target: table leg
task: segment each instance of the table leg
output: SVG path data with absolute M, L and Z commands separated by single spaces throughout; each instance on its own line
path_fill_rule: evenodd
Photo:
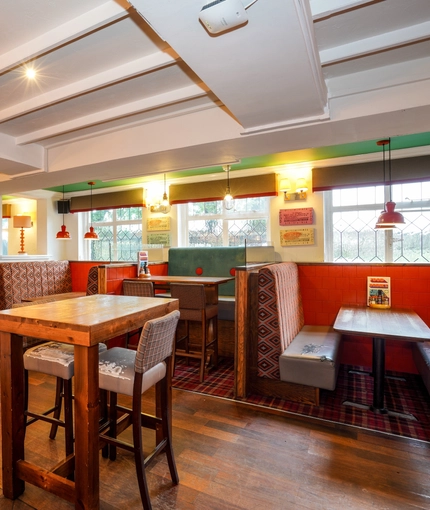
M 373 406 L 371 406 L 371 410 L 379 414 L 387 414 L 387 411 L 384 407 L 385 376 L 385 339 L 380 337 L 373 337 L 373 344 L 372 371 L 374 381 Z
M 81 346 L 75 346 L 75 387 L 74 391 L 75 399 L 75 489 L 76 493 L 75 508 L 88 510 L 99 509 L 99 453 L 98 442 L 99 414 L 98 361 L 98 345 L 89 348 Z
M 25 490 L 25 483 L 17 477 L 16 462 L 24 457 L 24 441 L 25 437 L 24 418 L 24 391 L 23 346 L 22 337 L 2 332 L 0 336 L 0 343 L 1 361 L 0 365 L 1 385 L 2 392 L 1 397 L 2 446 L 3 484 L 3 493 L 6 498 L 15 499 Z

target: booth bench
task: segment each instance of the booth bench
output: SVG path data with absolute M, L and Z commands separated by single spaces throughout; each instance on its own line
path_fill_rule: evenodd
M 340 361 L 341 335 L 333 330 L 330 325 L 305 325 L 304 320 L 297 264 L 290 262 L 264 266 L 251 276 L 254 281 L 254 300 L 251 299 L 251 314 L 255 319 L 250 331 L 251 335 L 249 386 L 251 392 L 319 405 L 319 389 L 335 390 Z

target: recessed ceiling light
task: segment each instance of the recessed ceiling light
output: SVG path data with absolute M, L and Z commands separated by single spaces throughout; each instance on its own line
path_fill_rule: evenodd
M 32 68 L 28 67 L 27 69 L 26 67 L 26 73 L 27 78 L 32 80 L 35 79 L 36 75 L 36 72 L 34 68 Z

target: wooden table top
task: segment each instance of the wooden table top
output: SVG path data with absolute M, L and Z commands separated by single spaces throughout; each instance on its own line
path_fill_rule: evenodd
M 425 323 L 413 310 L 405 308 L 400 308 L 378 309 L 365 306 L 357 306 L 350 305 L 346 306 L 342 306 L 338 313 L 333 329 L 344 334 L 386 338 L 410 341 L 430 341 L 430 329 Z
M 86 292 L 68 292 L 66 293 L 54 294 L 45 296 L 31 297 L 25 298 L 21 300 L 24 302 L 36 302 L 39 300 L 47 299 L 51 299 L 53 301 L 82 297 L 86 296 Z
M 235 279 L 233 276 L 227 277 L 191 276 L 178 276 L 174 275 L 170 276 L 161 276 L 151 275 L 150 277 L 138 278 L 139 277 L 131 278 L 126 278 L 125 281 L 147 281 L 155 283 L 184 283 L 193 284 L 214 285 L 218 285 Z
M 151 298 L 130 296 L 97 294 L 90 296 L 63 300 L 0 311 L 0 331 L 14 333 L 20 335 L 34 336 L 56 341 L 78 345 L 89 346 L 125 333 L 130 329 L 130 323 L 143 324 L 147 319 L 164 315 L 178 308 L 178 300 L 166 298 Z

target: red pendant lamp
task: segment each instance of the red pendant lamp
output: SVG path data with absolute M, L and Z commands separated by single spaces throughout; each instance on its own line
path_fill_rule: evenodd
M 403 215 L 395 210 L 396 203 L 391 200 L 391 152 L 390 139 L 385 139 L 377 142 L 377 146 L 382 146 L 383 150 L 383 162 L 384 180 L 384 184 L 386 183 L 385 160 L 385 148 L 388 144 L 389 151 L 388 166 L 389 181 L 388 179 L 389 189 L 389 195 L 390 199 L 385 205 L 385 209 L 381 213 L 376 223 L 375 229 L 385 229 L 385 230 L 397 228 L 400 225 L 406 224 Z
M 66 229 L 66 227 L 64 223 L 64 211 L 63 214 L 63 223 L 59 232 L 57 232 L 56 237 L 57 240 L 71 240 L 71 236 L 69 232 Z M 65 200 L 64 195 L 64 184 L 63 187 L 63 191 L 62 189 L 63 197 L 62 201 L 64 205 Z
M 90 203 L 90 226 L 89 231 L 85 233 L 84 238 L 84 239 L 89 240 L 97 240 L 99 239 L 97 233 L 95 232 L 93 227 L 91 223 L 92 203 L 92 191 L 93 187 L 95 184 L 95 182 L 91 181 L 87 184 L 91 186 Z

